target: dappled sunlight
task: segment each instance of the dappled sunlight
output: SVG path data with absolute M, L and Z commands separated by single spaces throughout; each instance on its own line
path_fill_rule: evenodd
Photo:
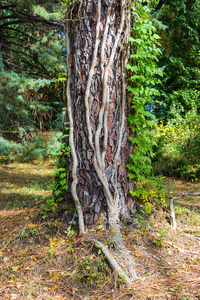
M 21 189 L 14 187 L 7 187 L 7 189 L 2 189 L 1 191 L 1 195 L 10 195 L 10 194 L 14 195 L 14 194 L 25 197 L 27 195 L 31 195 L 38 196 L 40 195 L 47 196 L 51 194 L 51 191 L 47 191 L 42 189 L 38 190 L 37 190 L 33 188 L 24 187 Z
M 49 186 L 52 182 L 54 177 L 53 172 L 53 166 L 50 165 L 50 162 L 46 163 L 37 161 L 39 162 L 32 164 L 28 163 L 24 164 L 20 163 L 15 163 L 7 165 L 0 165 L 0 179 L 1 177 L 0 186 L 0 209 L 10 209 L 11 205 L 13 207 L 32 206 L 50 196 L 52 192 Z
M 11 217 L 18 216 L 23 216 L 21 215 L 26 214 L 26 216 L 28 211 L 30 213 L 36 210 L 35 208 L 33 209 L 18 209 L 4 210 L 0 210 L 0 215 L 3 216 L 9 217 L 13 216 Z

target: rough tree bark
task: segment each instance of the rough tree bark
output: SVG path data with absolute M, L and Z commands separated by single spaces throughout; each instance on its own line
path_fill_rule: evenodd
M 134 204 L 133 200 L 129 194 L 129 190 L 134 188 L 133 183 L 128 181 L 126 167 L 128 156 L 133 150 L 128 142 L 129 131 L 127 124 L 127 115 L 128 111 L 127 104 L 125 67 L 128 59 L 128 48 L 127 44 L 130 33 L 130 0 L 80 0 L 75 2 L 69 12 L 66 33 L 66 40 L 68 72 L 67 95 L 67 105 L 68 117 L 70 124 L 69 143 L 71 151 L 69 173 L 69 181 L 71 188 L 71 194 L 75 203 L 79 219 L 79 230 L 82 234 L 85 230 L 84 224 L 88 225 L 96 223 L 99 217 L 107 219 L 107 223 L 116 233 L 115 239 L 119 242 L 118 253 L 126 257 L 129 264 L 132 258 L 126 252 L 125 248 L 121 241 L 120 228 L 120 221 L 131 215 Z M 128 275 L 121 270 L 117 272 L 128 280 L 135 277 L 135 271 L 130 270 Z M 99 244 L 103 251 L 107 254 L 105 246 Z

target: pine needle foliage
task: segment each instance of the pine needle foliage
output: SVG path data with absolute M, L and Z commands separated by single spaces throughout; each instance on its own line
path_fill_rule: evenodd
M 63 127 L 64 112 L 62 110 L 65 100 L 64 90 L 65 92 L 66 73 L 65 54 L 63 24 L 57 20 L 62 20 L 63 11 L 59 10 L 59 2 L 51 1 L 39 1 L 25 1 L 21 0 L 15 1 L 11 0 L 9 1 L 5 0 L 0 2 L 0 20 L 1 42 L 0 67 L 1 72 L 0 95 L 0 130 L 2 151 L 2 155 L 5 156 L 7 149 L 4 144 L 6 140 L 11 152 L 14 146 L 9 143 L 10 135 L 16 141 L 21 143 L 21 155 L 27 159 L 33 156 L 41 156 L 39 153 L 43 145 L 45 148 L 45 139 L 47 130 L 52 143 L 51 134 L 53 131 L 58 130 L 58 136 Z M 34 154 L 32 150 L 39 146 L 38 155 Z M 48 152 L 44 147 L 42 156 L 46 156 Z M 31 156 L 26 150 L 32 146 Z M 20 155 L 14 155 L 13 159 L 18 159 Z M 65 78 L 61 82 L 60 78 Z M 42 143 L 42 136 L 44 140 Z

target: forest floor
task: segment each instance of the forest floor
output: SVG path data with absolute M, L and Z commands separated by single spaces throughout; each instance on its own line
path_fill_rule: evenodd
M 135 259 L 138 278 L 131 287 L 127 287 L 121 279 L 116 277 L 100 250 L 97 250 L 94 244 L 85 242 L 84 236 L 78 237 L 75 232 L 72 237 L 68 236 L 73 233 L 63 219 L 43 220 L 40 214 L 42 202 L 52 195 L 48 185 L 52 183 L 54 167 L 50 162 L 36 162 L 32 164 L 22 164 L 16 163 L 4 165 L 0 165 L 0 300 L 56 299 L 58 300 L 65 299 L 81 300 L 98 299 L 106 300 L 133 299 L 176 299 L 185 300 L 200 299 L 200 197 L 188 196 L 174 202 L 178 229 L 175 233 L 166 218 L 167 214 L 160 211 L 152 214 L 145 221 L 142 217 L 135 228 L 130 225 L 123 230 L 123 242 L 131 252 Z M 185 182 L 167 178 L 164 183 L 168 199 L 182 192 L 191 191 L 200 191 L 200 183 Z M 112 251 L 113 243 L 109 239 L 110 232 L 106 230 L 102 224 L 98 224 L 95 228 L 90 229 L 97 239 L 102 240 L 107 243 Z

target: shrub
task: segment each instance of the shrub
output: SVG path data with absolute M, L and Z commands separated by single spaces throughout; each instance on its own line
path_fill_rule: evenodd
M 156 174 L 161 173 L 166 176 L 171 176 L 188 180 L 200 178 L 200 117 L 196 111 L 192 110 L 186 114 L 186 117 L 177 116 L 177 117 L 168 121 L 166 125 L 162 123 L 159 124 L 155 123 L 155 133 L 153 138 L 157 145 L 154 148 L 155 156 L 153 161 L 154 165 L 154 170 Z
M 53 131 L 49 132 L 45 132 L 33 133 L 32 139 L 30 141 L 22 143 L 16 143 L 12 141 L 7 140 L 0 136 L 0 156 L 4 162 L 11 162 L 15 161 L 22 162 L 26 162 L 37 159 L 45 159 L 53 156 L 60 150 L 62 132 L 58 131 Z

